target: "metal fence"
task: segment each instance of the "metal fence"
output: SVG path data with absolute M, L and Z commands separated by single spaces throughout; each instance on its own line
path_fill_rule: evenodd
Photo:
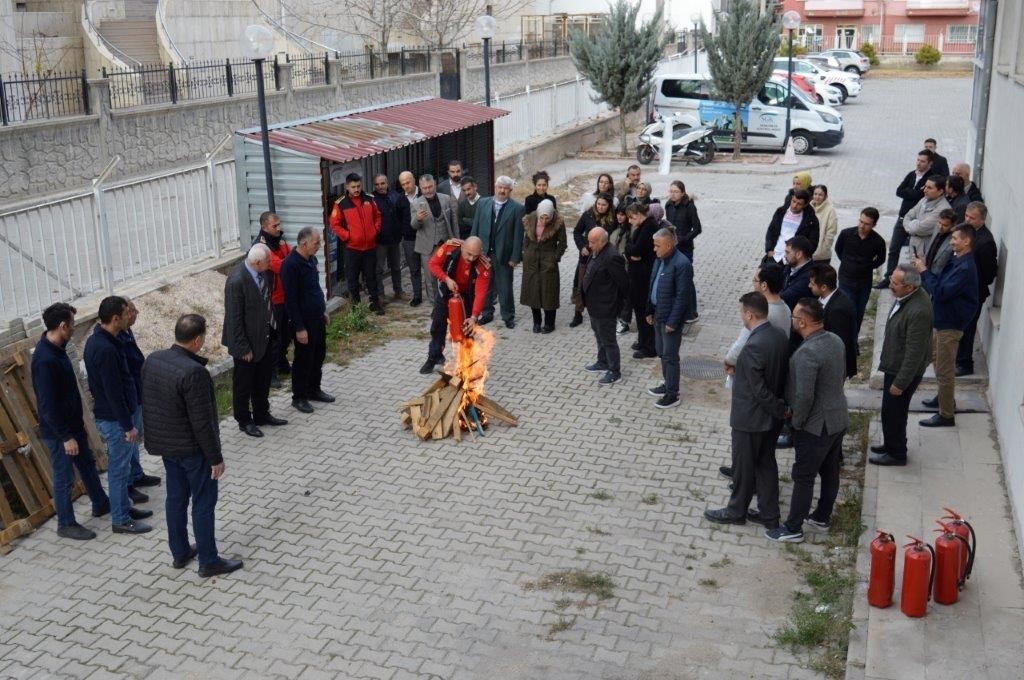
M 342 80 L 367 80 L 431 72 L 444 54 L 455 54 L 456 48 L 439 49 L 427 47 L 416 47 L 410 48 L 402 47 L 397 49 L 392 48 L 387 51 L 377 50 L 366 50 L 346 53 L 336 52 L 334 58 L 339 61 Z
M 547 135 L 560 128 L 579 123 L 609 110 L 606 103 L 593 101 L 594 93 L 588 81 L 577 76 L 577 79 L 554 84 L 540 88 L 527 88 L 521 92 L 505 95 L 496 94 L 492 99 L 492 106 L 509 110 L 509 115 L 496 119 L 494 125 L 495 153 L 539 137 Z
M 292 64 L 292 87 L 308 87 L 330 83 L 330 73 L 328 59 L 326 52 L 323 56 L 293 57 L 286 55 L 286 62 Z
M 912 55 L 925 44 L 935 48 L 944 55 L 974 55 L 976 48 L 976 31 L 957 35 L 941 33 L 916 36 L 900 36 L 890 35 L 874 40 L 858 40 L 855 45 L 851 40 L 837 36 L 805 36 L 801 46 L 810 51 L 821 51 L 829 49 L 837 49 L 856 50 L 866 43 L 872 44 L 879 55 Z
M 70 301 L 106 290 L 168 266 L 219 254 L 223 246 L 237 247 L 234 160 L 206 163 L 142 179 L 103 185 L 101 177 L 94 189 L 24 208 L 0 213 L 0 321 L 35 315 L 54 301 Z
M 5 127 L 9 123 L 89 114 L 89 94 L 86 73 L 83 69 L 81 72 L 52 72 L 40 75 L 16 74 L 0 75 L 0 119 Z
M 565 56 L 569 55 L 568 40 L 558 39 L 535 41 L 491 41 L 491 64 L 500 64 L 521 61 L 525 59 L 538 59 Z M 475 43 L 462 47 L 462 58 L 475 65 L 483 63 L 483 47 L 481 43 Z
M 102 76 L 110 80 L 111 109 L 122 109 L 148 104 L 201 100 L 256 92 L 256 67 L 252 60 L 227 60 L 221 61 L 194 61 L 181 64 L 169 63 L 165 65 L 152 64 L 129 70 L 119 69 L 102 69 Z M 264 65 L 264 85 L 267 90 L 277 90 L 279 85 L 277 59 Z

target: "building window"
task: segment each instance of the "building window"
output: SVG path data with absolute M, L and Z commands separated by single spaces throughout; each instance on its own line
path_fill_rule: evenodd
M 823 26 L 819 24 L 802 25 L 798 30 L 798 34 L 797 41 L 805 47 L 811 50 L 820 50 L 823 40 Z
M 868 43 L 878 46 L 880 39 L 880 26 L 877 24 L 862 24 L 860 32 L 861 40 L 861 44 Z
M 978 26 L 973 24 L 952 24 L 947 26 L 947 33 L 946 42 L 950 44 L 972 44 L 976 42 L 978 33 Z
M 896 24 L 894 27 L 894 40 L 898 43 L 920 43 L 924 41 L 925 31 L 925 24 Z

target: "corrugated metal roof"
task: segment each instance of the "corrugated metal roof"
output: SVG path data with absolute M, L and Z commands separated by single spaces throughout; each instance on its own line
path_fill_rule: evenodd
M 432 98 L 373 109 L 324 117 L 315 120 L 281 124 L 270 129 L 268 135 L 272 145 L 339 162 L 347 162 L 410 145 L 423 140 L 451 133 L 507 115 L 508 111 L 464 102 Z M 260 141 L 263 137 L 259 131 L 250 129 L 239 133 Z

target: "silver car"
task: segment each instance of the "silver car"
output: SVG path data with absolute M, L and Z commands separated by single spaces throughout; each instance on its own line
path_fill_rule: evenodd
M 871 67 L 869 59 L 857 50 L 849 49 L 831 49 L 820 52 L 820 56 L 825 56 L 835 58 L 839 63 L 839 68 L 848 72 L 863 74 L 870 70 Z

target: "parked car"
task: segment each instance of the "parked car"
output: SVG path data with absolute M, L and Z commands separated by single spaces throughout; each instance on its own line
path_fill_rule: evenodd
M 797 73 L 792 73 L 793 85 L 801 90 L 813 101 L 819 104 L 826 104 L 830 106 L 837 106 L 843 103 L 842 95 L 838 89 L 819 80 L 809 78 Z M 784 82 L 787 76 L 787 70 L 775 70 L 772 75 L 779 78 Z
M 678 127 L 710 126 L 715 129 L 714 138 L 720 149 L 731 147 L 734 130 L 734 107 L 730 103 L 713 99 L 711 94 L 710 77 L 706 74 L 683 73 L 679 74 L 662 74 L 655 77 L 653 92 L 653 108 L 661 117 L 674 116 Z M 759 149 L 780 150 L 785 142 L 786 100 L 787 88 L 785 76 L 779 78 L 773 77 L 763 86 L 757 97 L 741 110 L 743 149 Z M 811 153 L 816 148 L 831 148 L 841 143 L 845 134 L 841 114 L 830 106 L 816 104 L 798 87 L 794 87 L 790 110 L 792 138 L 795 152 L 800 155 Z
M 860 76 L 854 73 L 835 69 L 822 69 L 805 59 L 793 59 L 793 66 L 794 72 L 810 77 L 815 77 L 820 80 L 839 89 L 845 103 L 846 97 L 855 97 L 859 95 L 861 88 Z M 774 58 L 773 66 L 774 70 L 788 71 L 788 60 L 784 57 Z
M 808 60 L 823 68 L 830 68 L 841 69 L 839 61 L 835 58 L 831 56 L 818 53 L 811 53 L 799 57 Z
M 839 63 L 838 67 L 845 71 L 861 75 L 869 71 L 871 67 L 869 59 L 859 51 L 851 49 L 837 49 L 824 50 L 820 55 L 823 56 L 828 56 L 836 59 Z

